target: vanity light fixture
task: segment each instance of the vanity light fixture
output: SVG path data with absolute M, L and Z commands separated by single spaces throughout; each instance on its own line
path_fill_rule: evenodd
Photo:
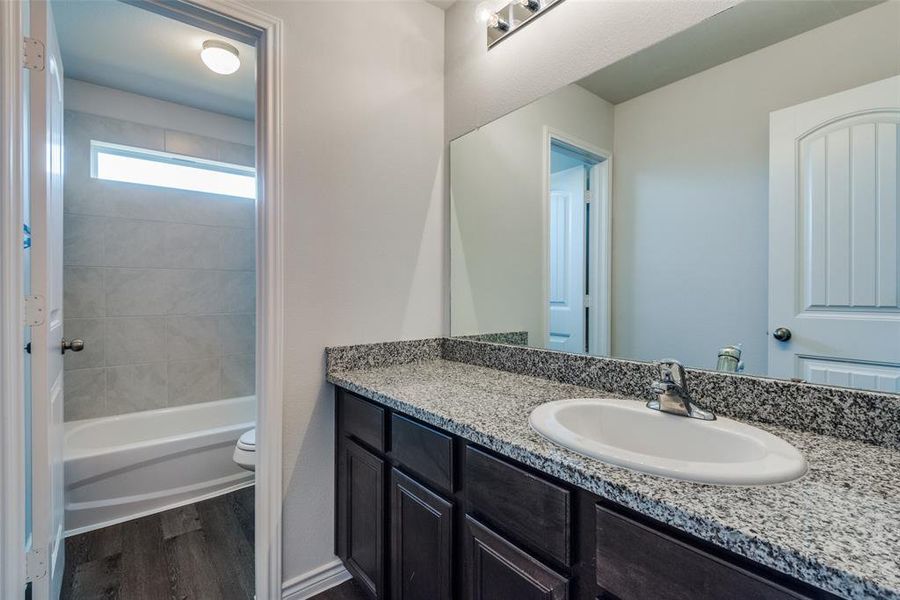
M 235 47 L 225 42 L 217 40 L 207 40 L 203 42 L 201 54 L 200 55 L 203 62 L 213 72 L 224 75 L 228 75 L 232 74 L 238 70 L 240 66 L 239 52 Z
M 509 23 L 504 19 L 494 10 L 493 6 L 496 6 L 496 2 L 492 2 L 489 0 L 485 0 L 476 6 L 475 16 L 476 20 L 479 24 L 486 24 L 489 29 L 493 29 L 504 32 L 509 30 Z
M 489 49 L 494 45 L 535 18 L 563 0 L 513 0 L 498 10 L 493 7 L 497 5 L 489 0 L 485 0 L 476 7 L 476 20 L 480 23 L 485 24 L 487 29 L 487 45 Z
M 541 3 L 537 0 L 515 0 L 513 3 L 521 6 L 533 13 L 539 11 L 541 7 Z

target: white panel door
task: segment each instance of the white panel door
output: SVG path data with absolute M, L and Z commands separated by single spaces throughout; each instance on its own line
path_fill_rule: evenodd
M 900 168 L 900 77 L 894 77 L 771 113 L 770 118 L 770 260 L 769 361 L 770 375 L 859 388 L 900 392 L 900 213 L 898 201 L 898 172 Z M 789 339 L 780 341 L 773 335 L 778 327 L 790 331 Z
M 574 352 L 585 352 L 585 209 L 586 175 L 583 165 L 551 174 L 549 237 L 550 260 L 549 265 L 549 327 L 548 348 L 556 350 Z
M 63 360 L 62 349 L 63 327 L 63 185 L 63 72 L 49 2 L 34 0 L 30 3 L 31 37 L 44 44 L 44 67 L 42 71 L 32 71 L 29 84 L 30 102 L 30 201 L 32 240 L 31 291 L 41 312 L 33 315 L 35 324 L 32 328 L 32 418 L 33 535 L 32 548 L 46 568 L 45 573 L 33 580 L 32 589 L 34 600 L 56 599 L 59 595 L 63 572 L 64 492 L 63 469 Z

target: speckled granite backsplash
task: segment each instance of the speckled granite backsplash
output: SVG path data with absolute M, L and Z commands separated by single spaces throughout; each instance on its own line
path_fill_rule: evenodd
M 900 396 L 895 395 L 688 369 L 690 389 L 697 404 L 720 415 L 766 423 L 900 449 Z M 652 364 L 626 360 L 576 355 L 526 347 L 452 338 L 431 339 L 331 348 L 327 350 L 328 370 L 353 370 L 411 363 L 441 358 L 624 395 L 651 399 L 650 384 L 657 375 Z

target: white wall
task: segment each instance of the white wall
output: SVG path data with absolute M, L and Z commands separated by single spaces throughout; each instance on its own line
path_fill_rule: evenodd
M 739 2 L 735 0 L 567 0 L 541 16 L 539 20 L 487 51 L 485 25 L 477 23 L 474 17 L 477 0 L 460 0 L 447 9 L 445 30 L 446 40 L 446 131 L 448 140 L 493 120 L 561 87 L 586 76 L 601 68 L 689 27 Z
M 543 298 L 545 286 L 543 237 L 545 233 L 543 185 L 543 128 L 549 127 L 571 135 L 602 149 L 611 149 L 613 141 L 613 106 L 582 88 L 573 84 L 462 137 L 451 143 L 450 160 L 452 166 L 451 195 L 464 200 L 451 203 L 450 231 L 451 263 L 452 335 L 528 331 L 530 345 L 543 345 L 545 308 Z
M 180 131 L 246 145 L 255 146 L 255 130 L 253 121 L 241 119 L 188 106 L 68 78 L 64 82 L 64 96 L 66 109 L 136 123 Z
M 768 112 L 898 74 L 900 67 L 900 2 L 888 2 L 800 35 L 615 106 L 613 237 L 613 349 L 616 356 L 644 359 L 673 355 L 694 366 L 714 367 L 718 347 L 742 341 L 748 373 L 765 373 L 767 352 L 768 162 Z
M 442 268 L 445 245 L 443 213 L 443 11 L 424 2 L 253 2 L 256 7 L 284 20 L 285 257 L 284 524 L 284 576 L 287 581 L 333 560 L 333 387 L 325 383 L 324 347 L 332 345 L 436 336 L 442 334 L 443 312 Z

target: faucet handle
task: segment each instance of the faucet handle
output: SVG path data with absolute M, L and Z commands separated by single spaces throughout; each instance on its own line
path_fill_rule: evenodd
M 661 359 L 655 363 L 659 372 L 661 382 L 666 383 L 674 383 L 682 388 L 687 393 L 687 380 L 685 370 L 682 364 L 677 359 Z

